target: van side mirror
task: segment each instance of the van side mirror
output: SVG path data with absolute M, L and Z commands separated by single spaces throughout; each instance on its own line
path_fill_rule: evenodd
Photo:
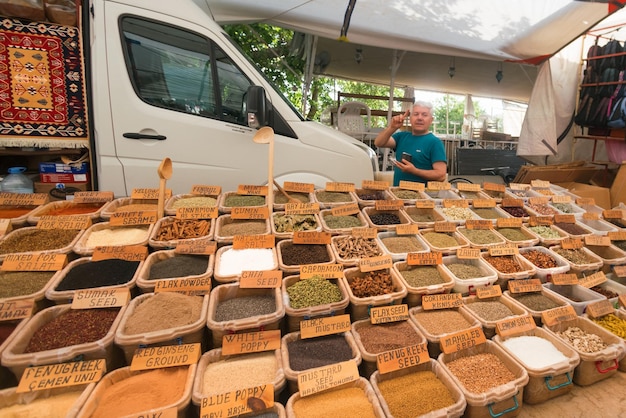
M 263 126 L 267 126 L 269 122 L 268 111 L 266 104 L 266 99 L 264 87 L 252 85 L 254 86 L 249 86 L 244 101 L 244 115 L 246 115 L 248 126 L 252 128 L 257 129 Z

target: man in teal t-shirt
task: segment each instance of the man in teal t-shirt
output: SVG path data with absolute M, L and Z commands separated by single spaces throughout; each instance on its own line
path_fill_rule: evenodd
M 428 130 L 433 122 L 432 105 L 424 102 L 416 102 L 413 106 L 412 111 L 408 110 L 404 114 L 392 117 L 388 127 L 376 136 L 374 143 L 377 147 L 395 149 L 396 160 L 393 160 L 394 168 L 394 176 L 393 185 L 398 186 L 401 180 L 426 183 L 430 181 L 445 181 L 447 171 L 447 160 L 443 142 Z M 403 125 L 404 119 L 410 115 L 410 122 L 411 132 L 402 131 L 396 132 Z M 401 157 L 404 153 L 411 155 L 410 161 Z

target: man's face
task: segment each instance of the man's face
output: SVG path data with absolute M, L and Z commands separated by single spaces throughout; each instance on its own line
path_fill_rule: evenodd
M 413 134 L 418 135 L 422 135 L 428 133 L 431 125 L 433 121 L 433 117 L 429 108 L 420 106 L 415 106 L 412 110 L 410 121 Z

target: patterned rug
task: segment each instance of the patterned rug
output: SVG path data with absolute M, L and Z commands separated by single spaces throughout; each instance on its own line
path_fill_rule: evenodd
M 13 147 L 86 147 L 88 135 L 84 94 L 84 84 L 80 42 L 77 28 L 47 23 L 22 21 L 17 19 L 3 19 L 0 23 L 0 146 Z

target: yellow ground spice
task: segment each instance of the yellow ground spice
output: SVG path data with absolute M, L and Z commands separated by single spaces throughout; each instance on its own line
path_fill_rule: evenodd
M 458 379 L 468 392 L 479 394 L 507 383 L 513 381 L 516 377 L 496 355 L 491 353 L 481 353 L 479 354 L 461 357 L 446 364 L 448 368 Z
M 49 418 L 65 417 L 68 413 L 70 409 L 83 392 L 77 390 L 46 397 L 37 398 L 31 402 L 22 404 L 18 403 L 0 408 L 0 416 L 4 418 L 22 418 L 26 417 Z
M 347 418 L 351 417 L 358 418 L 376 417 L 372 404 L 367 397 L 364 390 L 358 387 L 352 387 L 324 392 L 298 399 L 293 405 L 293 409 L 297 418 L 317 418 L 322 416 Z

